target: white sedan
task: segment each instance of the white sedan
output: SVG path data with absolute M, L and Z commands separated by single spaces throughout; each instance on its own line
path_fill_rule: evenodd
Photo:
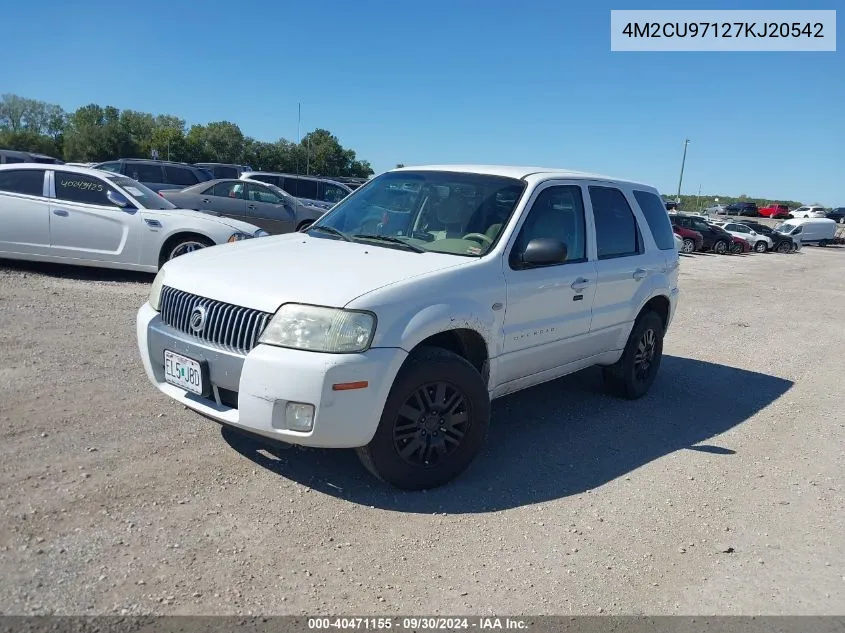
M 738 237 L 747 241 L 755 252 L 764 253 L 773 248 L 773 240 L 769 237 L 761 233 L 758 233 L 745 224 L 734 222 L 714 222 L 713 224 L 723 229 L 732 235 Z
M 190 210 L 182 210 L 140 183 L 125 176 L 83 167 L 30 163 L 0 164 L 0 258 L 28 260 L 156 272 L 167 260 L 201 248 L 268 235 L 264 231 L 249 223 Z

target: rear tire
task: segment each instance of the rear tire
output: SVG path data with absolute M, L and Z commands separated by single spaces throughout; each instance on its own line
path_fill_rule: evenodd
M 755 244 L 754 248 L 755 252 L 760 253 L 764 253 L 768 251 L 768 244 L 764 241 L 759 241 Z
M 297 226 L 296 231 L 298 232 L 302 232 L 308 229 L 313 223 L 313 221 L 307 220 L 302 222 Z
M 430 489 L 446 484 L 466 469 L 481 450 L 487 435 L 491 406 L 486 384 L 480 373 L 461 356 L 440 348 L 421 348 L 411 354 L 399 372 L 389 393 L 376 433 L 368 445 L 356 450 L 362 463 L 373 475 L 392 486 L 406 490 Z
M 650 310 L 641 314 L 635 323 L 620 359 L 614 365 L 602 367 L 605 385 L 614 395 L 631 400 L 640 398 L 648 392 L 658 372 L 662 357 L 664 330 L 663 321 L 656 312 Z
M 731 245 L 731 249 L 730 249 L 732 254 L 741 254 L 745 251 L 742 245 L 737 243 L 732 243 Z
M 683 241 L 683 245 L 681 251 L 682 253 L 689 254 L 693 253 L 695 250 L 695 245 L 694 240 L 686 237 Z

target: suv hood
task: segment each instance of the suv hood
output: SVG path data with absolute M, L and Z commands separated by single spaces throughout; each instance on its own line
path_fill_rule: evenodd
M 343 307 L 356 298 L 382 287 L 447 268 L 459 266 L 476 260 L 458 256 L 434 253 L 419 253 L 368 243 L 352 243 L 331 238 L 313 237 L 303 233 L 291 233 L 224 244 L 200 250 L 171 260 L 162 269 L 164 285 L 212 299 L 273 313 L 284 303 L 293 302 L 336 307 Z
M 253 235 L 259 227 L 253 225 L 248 223 L 212 213 L 208 213 L 189 209 L 168 209 L 160 210 L 144 209 L 142 212 L 143 216 L 152 218 L 161 217 L 182 217 L 207 221 L 229 227 L 234 231 L 238 231 Z

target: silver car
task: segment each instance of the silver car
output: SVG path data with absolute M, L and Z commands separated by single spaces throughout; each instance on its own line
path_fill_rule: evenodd
M 168 200 L 180 207 L 202 211 L 249 222 L 272 234 L 288 233 L 304 229 L 324 214 L 327 210 L 296 199 L 277 187 L 263 182 L 240 179 L 219 179 L 202 183 L 180 190 L 163 190 L 159 193 Z
M 0 165 L 0 258 L 42 261 L 155 272 L 170 259 L 205 247 L 269 235 L 258 227 L 248 223 L 180 209 L 142 184 L 123 175 L 82 167 L 28 163 Z
M 330 179 L 308 176 L 272 172 L 253 171 L 241 173 L 240 178 L 259 181 L 274 185 L 282 189 L 290 195 L 308 204 L 329 210 L 338 202 L 343 199 L 352 192 L 351 188 L 345 184 Z

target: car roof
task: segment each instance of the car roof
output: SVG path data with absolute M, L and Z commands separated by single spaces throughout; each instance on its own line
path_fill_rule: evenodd
M 102 178 L 105 177 L 109 178 L 126 177 L 121 174 L 110 172 L 92 167 L 86 167 L 64 164 L 26 163 L 14 163 L 0 165 L 0 170 L 40 169 L 59 170 L 65 172 L 83 174 Z
M 295 178 L 299 178 L 317 181 L 328 182 L 349 188 L 347 184 L 327 177 L 316 176 L 297 174 L 293 174 L 285 172 L 280 172 L 256 170 L 243 171 L 242 178 L 247 178 L 252 174 L 281 176 Z
M 642 184 L 638 182 L 606 175 L 560 168 L 553 168 L 537 166 L 515 166 L 484 164 L 435 164 L 392 169 L 391 172 L 414 171 L 433 171 L 458 172 L 507 177 L 517 179 L 525 179 L 530 176 L 538 176 L 543 179 L 585 179 L 611 181 L 619 183 Z

